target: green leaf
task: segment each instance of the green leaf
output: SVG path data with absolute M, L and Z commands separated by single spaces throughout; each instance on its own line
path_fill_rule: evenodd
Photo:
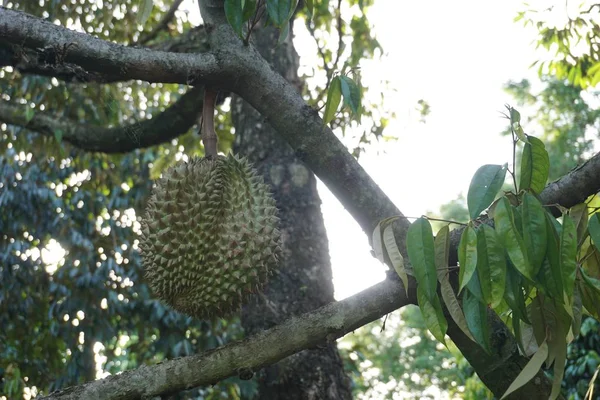
M 290 23 L 288 22 L 280 29 L 280 33 L 277 44 L 278 46 L 285 42 L 286 39 L 289 33 L 289 31 Z
M 467 326 L 465 317 L 460 304 L 457 299 L 451 284 L 450 279 L 448 266 L 450 241 L 449 229 L 448 225 L 444 225 L 438 232 L 434 240 L 435 252 L 435 260 L 442 299 L 450 315 L 457 325 L 471 340 L 475 341 Z
M 483 165 L 477 170 L 471 181 L 467 197 L 467 201 L 470 217 L 473 220 L 494 201 L 495 197 L 501 188 L 504 182 L 507 169 L 507 164 L 502 165 Z
M 140 25 L 144 25 L 150 17 L 153 6 L 154 1 L 152 0 L 140 0 L 139 9 L 139 10 L 136 16 L 137 21 Z
M 361 108 L 361 94 L 360 89 L 356 83 L 352 79 L 347 76 L 340 76 L 341 88 L 342 93 L 344 102 L 352 111 L 355 116 L 360 116 Z
M 314 14 L 314 0 L 305 0 L 305 4 L 307 8 L 307 12 L 309 20 L 309 21 L 313 19 L 312 18 Z
M 244 37 L 243 36 L 243 31 L 242 31 L 244 20 L 244 12 L 242 4 L 242 0 L 225 0 L 224 4 L 225 14 L 227 20 L 233 29 L 240 38 Z
M 561 385 L 564 375 L 566 363 L 567 353 L 567 344 L 563 337 L 557 337 L 555 341 L 557 349 L 555 351 L 556 353 L 554 362 L 554 366 L 553 383 L 551 393 L 549 399 L 552 400 L 556 399 L 560 395 L 561 389 Z
M 478 275 L 479 274 L 474 274 L 467 285 L 466 284 L 466 289 L 480 302 L 487 305 L 487 304 L 484 299 L 482 290 Z
M 583 279 L 578 281 L 578 285 L 581 295 L 582 303 L 586 310 L 590 315 L 596 319 L 600 319 L 600 282 L 596 287 L 589 277 L 586 277 L 585 273 L 582 274 Z
M 470 291 L 465 291 L 463 295 L 463 309 L 469 329 L 478 344 L 489 354 L 490 350 L 488 324 L 487 306 L 480 302 L 476 297 L 472 295 Z
M 521 215 L 523 238 L 526 247 L 531 268 L 531 272 L 532 276 L 536 275 L 540 269 L 546 253 L 547 243 L 547 233 L 545 212 L 542 205 L 536 197 L 529 193 L 525 193 L 522 200 Z
M 578 245 L 581 245 L 587 236 L 588 230 L 588 217 L 589 217 L 587 204 L 583 203 L 574 206 L 569 209 L 569 214 L 572 218 L 576 226 L 577 237 L 577 241 Z
M 437 275 L 435 263 L 435 257 L 434 240 L 431 226 L 428 220 L 424 218 L 419 218 L 409 227 L 406 240 L 408 255 L 413 268 L 415 277 L 419 286 L 427 296 L 431 304 L 435 302 L 437 283 Z
M 520 185 L 520 190 L 530 190 L 537 195 L 544 189 L 548 178 L 549 168 L 549 156 L 542 141 L 532 136 L 527 136 L 529 143 L 526 143 L 523 149 L 521 164 Z
M 483 297 L 486 303 L 495 308 L 499 306 L 503 299 L 506 283 L 506 263 L 504 250 L 494 229 L 489 226 L 484 224 L 477 230 L 477 270 Z
M 243 17 L 243 22 L 245 22 L 249 20 L 253 17 L 256 12 L 257 4 L 257 0 L 247 0 L 243 1 L 243 13 L 242 11 Z
M 417 300 L 426 325 L 429 330 L 438 341 L 445 344 L 445 336 L 448 326 L 442 310 L 441 304 L 436 294 L 432 300 L 431 300 L 425 290 L 421 286 L 417 286 Z
M 54 136 L 56 140 L 59 144 L 62 143 L 62 140 L 64 133 L 61 129 L 57 129 L 55 130 L 54 131 Z
M 527 278 L 533 281 L 534 277 L 532 268 L 528 259 L 527 252 L 523 239 L 519 233 L 515 224 L 512 207 L 507 199 L 503 197 L 498 202 L 495 208 L 494 219 L 496 230 L 500 239 L 508 254 L 510 259 L 517 270 Z
M 444 278 L 449 277 L 449 271 L 448 267 L 449 261 L 450 236 L 449 231 L 449 226 L 445 224 L 438 232 L 434 239 L 435 259 L 435 264 L 436 264 L 438 280 L 441 282 Z
M 502 397 L 501 400 L 507 397 L 507 396 L 523 386 L 536 376 L 538 372 L 542 366 L 548 355 L 548 346 L 545 340 L 540 346 L 538 350 L 511 384 Z
M 543 262 L 537 278 L 542 284 L 542 288 L 548 293 L 546 294 L 561 302 L 564 302 L 563 293 L 563 288 L 562 275 L 560 263 L 559 237 L 554 225 L 555 218 L 547 213 L 545 213 L 547 236 L 546 256 Z
M 270 19 L 276 27 L 282 28 L 284 24 L 288 22 L 293 13 L 295 9 L 297 4 L 297 0 L 266 0 L 267 7 L 267 11 Z
M 35 114 L 35 109 L 32 108 L 28 106 L 27 108 L 26 106 L 25 117 L 26 123 L 29 123 L 34 116 Z
M 383 238 L 387 253 L 392 264 L 395 270 L 401 279 L 404 285 L 405 291 L 408 295 L 408 277 L 405 269 L 403 256 L 401 254 L 396 242 L 395 237 L 393 231 L 393 227 L 391 223 L 385 227 L 383 234 Z
M 515 315 L 516 315 L 522 320 L 530 324 L 526 309 L 524 296 L 521 284 L 521 275 L 517 272 L 511 262 L 507 268 L 506 283 L 504 298 L 506 302 Z
M 576 259 L 577 255 L 577 237 L 575 224 L 570 216 L 564 213 L 563 218 L 562 229 L 560 237 L 560 266 L 562 277 L 564 292 L 568 299 L 572 299 L 577 263 Z M 573 303 L 570 300 L 569 303 Z
M 330 84 L 328 91 L 326 104 L 323 119 L 325 124 L 327 124 L 333 120 L 338 109 L 341 101 L 342 92 L 341 91 L 341 81 L 339 75 L 338 77 L 333 78 Z
M 572 313 L 573 318 L 571 327 L 574 338 L 575 336 L 576 338 L 579 334 L 582 321 L 582 298 L 579 287 L 578 285 L 575 285 L 573 295 L 573 300 L 572 304 L 573 308 Z
M 477 264 L 477 234 L 474 228 L 469 225 L 465 229 L 462 234 L 458 249 L 459 267 L 459 294 L 468 283 L 476 270 Z
M 595 212 L 597 213 L 592 214 L 589 220 L 588 227 L 589 232 L 593 242 L 596 248 L 600 251 L 600 212 Z

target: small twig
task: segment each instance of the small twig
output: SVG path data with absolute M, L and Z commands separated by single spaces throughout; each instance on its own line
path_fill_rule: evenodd
M 201 137 L 204 147 L 206 157 L 215 157 L 218 155 L 217 146 L 218 139 L 214 127 L 214 116 L 217 93 L 219 93 L 215 90 L 210 88 L 205 88 L 204 100 L 202 114 Z

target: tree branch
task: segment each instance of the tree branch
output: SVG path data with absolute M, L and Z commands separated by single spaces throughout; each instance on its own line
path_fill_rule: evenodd
M 306 314 L 291 318 L 279 325 L 242 341 L 237 341 L 216 349 L 197 355 L 166 361 L 156 365 L 143 367 L 89 383 L 50 394 L 43 399 L 67 400 L 82 399 L 100 400 L 152 398 L 156 396 L 173 393 L 194 387 L 211 385 L 230 376 L 251 373 L 304 349 L 314 347 L 326 342 L 330 342 L 405 305 L 416 302 L 414 298 L 408 298 L 399 284 L 389 281 L 385 281 L 342 301 L 333 303 Z M 415 293 L 414 286 L 411 291 Z
M 45 59 L 54 47 L 49 47 L 45 49 L 29 49 L 0 40 L 0 67 L 11 66 L 22 74 L 32 74 L 56 78 L 68 82 L 75 82 L 84 83 L 88 82 L 103 83 L 111 83 L 125 80 L 121 75 L 110 74 L 105 71 L 89 71 L 76 64 L 64 62 L 60 64 L 46 62 Z M 165 41 L 148 45 L 149 49 L 167 52 L 182 53 L 205 53 L 209 51 L 206 35 L 203 25 L 188 30 L 182 34 Z
M 114 128 L 107 128 L 78 123 L 64 119 L 55 118 L 42 111 L 36 111 L 30 121 L 26 120 L 26 105 L 14 105 L 0 99 L 0 121 L 10 124 L 23 127 L 44 134 L 53 136 L 58 129 L 63 132 L 63 139 L 80 148 L 85 150 L 109 153 L 121 153 L 162 143 L 167 142 L 187 132 L 196 121 L 202 109 L 204 89 L 199 86 L 191 89 L 176 102 L 164 111 L 152 119 Z
M 41 53 L 43 59 L 50 65 L 74 64 L 87 71 L 110 75 L 121 80 L 137 79 L 150 82 L 179 83 L 194 85 L 210 82 L 214 84 L 233 79 L 224 74 L 218 63 L 216 55 L 210 53 L 196 54 L 178 54 L 124 46 L 112 43 L 53 24 L 28 14 L 0 7 L 0 39 L 22 48 L 33 49 Z

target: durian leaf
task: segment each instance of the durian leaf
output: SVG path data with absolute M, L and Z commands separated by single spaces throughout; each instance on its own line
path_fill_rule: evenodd
M 476 270 L 477 264 L 477 234 L 474 228 L 470 225 L 465 228 L 462 234 L 458 250 L 459 264 L 459 294 L 469 282 Z
M 463 294 L 463 309 L 467 324 L 468 327 L 476 341 L 488 354 L 490 353 L 489 334 L 487 307 L 481 302 L 467 289 Z
M 449 229 L 448 225 L 444 225 L 438 232 L 434 240 L 435 252 L 435 260 L 442 299 L 450 315 L 458 326 L 471 340 L 475 341 L 471 333 L 468 328 L 464 314 L 450 282 L 448 263 L 450 242 Z
M 507 168 L 507 164 L 502 165 L 483 165 L 477 170 L 471 181 L 468 192 L 467 201 L 470 218 L 474 219 L 494 201 L 495 197 L 501 188 L 504 181 Z
M 140 1 L 138 9 L 138 12 L 136 16 L 137 21 L 140 25 L 144 25 L 150 17 L 154 2 L 153 0 L 138 0 Z
M 445 344 L 445 335 L 448 327 L 439 298 L 435 295 L 432 301 L 430 301 L 429 296 L 420 285 L 417 288 L 417 296 L 418 304 L 426 325 L 429 330 L 438 341 Z
M 511 384 L 501 398 L 501 400 L 505 398 L 512 393 L 523 386 L 531 380 L 538 372 L 542 366 L 546 359 L 548 355 L 548 346 L 545 340 L 540 346 L 538 350 Z
M 415 277 L 419 286 L 428 297 L 430 303 L 434 302 L 436 297 L 437 281 L 437 275 L 435 263 L 435 257 L 434 240 L 431 226 L 428 220 L 424 218 L 419 218 L 411 224 L 408 230 L 406 242 L 409 259 L 413 267 Z
M 347 76 L 340 76 L 341 87 L 344 103 L 351 109 L 352 113 L 356 116 L 360 116 L 361 112 L 361 94 L 360 89 L 356 83 L 352 79 Z
M 565 295 L 568 299 L 572 299 L 577 263 L 576 259 L 577 255 L 577 236 L 575 224 L 570 216 L 564 213 L 563 218 L 562 229 L 560 237 L 560 267 L 562 275 L 563 287 Z
M 333 120 L 338 109 L 341 101 L 342 92 L 341 91 L 341 84 L 340 77 L 339 76 L 332 78 L 330 85 L 328 89 L 327 98 L 323 119 L 325 124 L 329 123 Z
M 596 212 L 590 217 L 588 225 L 588 230 L 594 244 L 596 248 L 600 251 L 600 212 Z
M 587 204 L 581 203 L 569 209 L 569 214 L 572 218 L 576 226 L 577 238 L 577 242 L 580 246 L 586 238 L 588 233 L 588 220 L 589 216 Z
M 530 193 L 526 192 L 523 197 L 521 208 L 521 216 L 523 239 L 528 253 L 528 257 L 530 264 L 532 277 L 536 275 L 541 267 L 544 258 L 546 254 L 547 242 L 547 233 L 545 212 L 542 205 L 536 197 Z
M 225 14 L 226 18 L 230 25 L 236 33 L 240 38 L 244 35 L 242 31 L 244 20 L 244 12 L 242 2 L 244 0 L 225 0 L 224 5 Z
M 383 239 L 387 253 L 394 268 L 397 273 L 401 279 L 403 283 L 406 292 L 408 295 L 408 277 L 405 268 L 404 263 L 404 259 L 397 245 L 396 240 L 394 236 L 392 223 L 385 227 L 383 234 Z
M 478 250 L 477 263 L 477 270 L 480 284 L 485 302 L 493 308 L 498 307 L 502 301 L 504 294 L 506 283 L 506 267 L 505 252 L 501 245 L 495 230 L 491 227 L 484 224 L 477 230 L 477 246 Z
M 520 184 L 519 186 L 520 190 L 529 190 L 538 195 L 545 187 L 549 171 L 549 156 L 542 141 L 535 137 L 527 135 L 528 143 L 525 143 L 522 154 L 521 165 Z
M 512 207 L 507 199 L 503 197 L 498 202 L 495 208 L 494 220 L 496 229 L 501 242 L 505 248 L 511 261 L 517 270 L 526 277 L 533 281 L 534 275 L 528 259 L 527 252 L 523 239 L 517 229 L 514 219 L 513 211 Z

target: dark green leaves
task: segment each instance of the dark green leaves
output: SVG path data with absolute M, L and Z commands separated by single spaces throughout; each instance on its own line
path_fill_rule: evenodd
M 413 268 L 415 277 L 418 283 L 418 287 L 428 299 L 430 303 L 434 303 L 436 298 L 437 276 L 435 262 L 434 240 L 431 226 L 428 220 L 424 218 L 419 218 L 412 224 L 408 230 L 406 239 L 408 255 Z
M 520 190 L 531 190 L 533 193 L 538 194 L 542 191 L 546 184 L 548 178 L 549 168 L 549 159 L 548 154 L 542 141 L 532 136 L 527 136 L 529 143 L 525 143 L 522 155 L 521 165 Z
M 468 208 L 471 219 L 474 219 L 493 202 L 504 181 L 507 168 L 507 164 L 503 165 L 484 165 L 477 170 L 471 181 L 467 197 Z

